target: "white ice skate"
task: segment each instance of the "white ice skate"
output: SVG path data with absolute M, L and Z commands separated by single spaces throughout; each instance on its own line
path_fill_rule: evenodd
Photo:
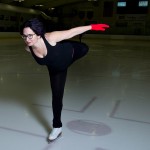
M 59 137 L 62 133 L 62 127 L 58 128 L 53 128 L 48 138 L 49 143 L 50 142 L 53 141 Z

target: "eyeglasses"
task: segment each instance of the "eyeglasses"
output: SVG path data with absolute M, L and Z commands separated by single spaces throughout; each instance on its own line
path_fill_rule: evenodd
M 25 41 L 28 37 L 28 39 L 32 39 L 34 37 L 32 36 L 36 34 L 29 34 L 27 35 L 23 35 L 21 36 Z

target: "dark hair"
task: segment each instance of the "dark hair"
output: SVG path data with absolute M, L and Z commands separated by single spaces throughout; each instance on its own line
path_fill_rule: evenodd
M 43 23 L 37 18 L 33 18 L 33 19 L 28 20 L 25 22 L 23 24 L 20 29 L 20 33 L 22 36 L 23 32 L 23 29 L 27 27 L 30 27 L 35 33 L 36 34 L 41 36 L 45 34 L 45 31 Z

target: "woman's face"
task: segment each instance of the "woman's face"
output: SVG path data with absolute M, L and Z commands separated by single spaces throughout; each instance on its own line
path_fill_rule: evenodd
M 35 45 L 38 40 L 40 37 L 41 36 L 37 36 L 30 27 L 27 27 L 23 29 L 23 33 L 22 37 L 24 40 L 27 46 L 31 46 Z

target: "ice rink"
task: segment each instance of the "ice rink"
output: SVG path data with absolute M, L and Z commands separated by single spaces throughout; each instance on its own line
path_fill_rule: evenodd
M 68 73 L 64 96 L 64 105 L 62 113 L 63 131 L 62 136 L 48 145 L 47 138 L 51 130 L 52 124 L 51 91 L 49 78 L 47 68 L 37 64 L 29 53 L 24 50 L 24 44 L 22 38 L 8 38 L 0 39 L 0 149 L 3 150 L 149 150 L 150 148 L 150 44 L 149 40 L 129 39 L 122 40 L 112 39 L 105 39 L 97 38 L 93 36 L 93 38 L 83 37 L 82 41 L 88 44 L 90 49 L 88 54 L 83 58 L 76 62 L 69 68 Z

